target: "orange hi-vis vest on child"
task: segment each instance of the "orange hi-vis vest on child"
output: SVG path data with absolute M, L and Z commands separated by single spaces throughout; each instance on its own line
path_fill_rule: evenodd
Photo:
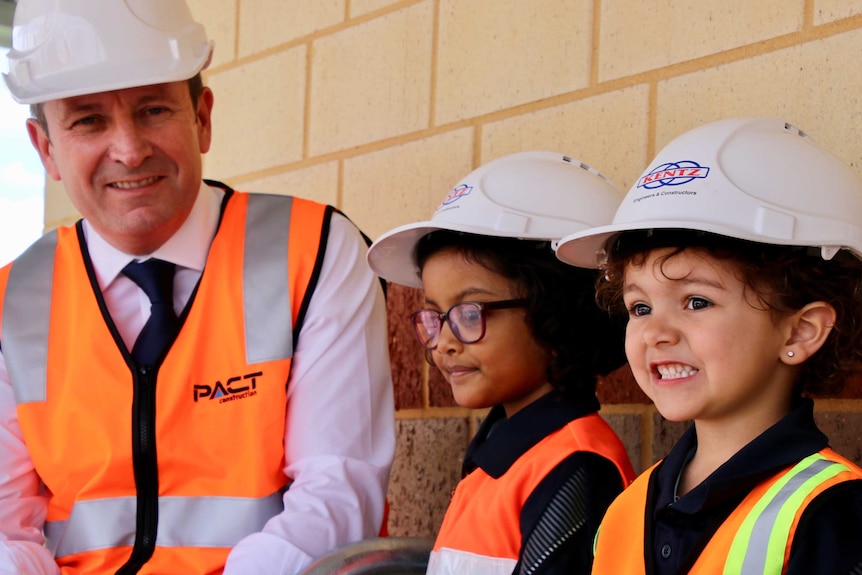
M 431 575 L 509 575 L 517 563 L 522 545 L 520 526 L 521 512 L 525 502 L 544 478 L 565 459 L 577 451 L 593 452 L 611 461 L 619 471 L 622 483 L 627 486 L 635 476 L 624 447 L 609 425 L 596 412 L 574 420 L 543 439 L 525 453 L 500 477 L 495 479 L 480 468 L 475 469 L 458 484 L 435 542 L 427 573 Z
M 200 281 L 180 319 L 183 325 L 160 366 L 135 366 L 110 319 L 83 243 L 82 225 L 49 233 L 0 274 L 3 353 L 17 401 L 20 426 L 33 463 L 50 496 L 44 533 L 63 574 L 113 573 L 126 564 L 144 574 L 182 573 L 221 574 L 229 551 L 242 538 L 261 529 L 267 520 L 283 510 L 282 496 L 291 480 L 283 474 L 287 383 L 302 315 L 316 283 L 332 208 L 298 198 L 227 192 L 219 225 Z
M 688 573 L 692 575 L 781 575 L 788 560 L 796 527 L 808 504 L 818 495 L 838 483 L 862 478 L 862 469 L 830 449 L 826 448 L 779 472 L 756 486 L 727 518 L 713 535 Z M 616 499 L 607 512 L 598 532 L 592 573 L 598 575 L 642 575 L 646 573 L 644 540 L 645 534 L 644 517 L 652 514 L 645 511 L 650 475 L 656 470 L 657 464 L 644 473 Z

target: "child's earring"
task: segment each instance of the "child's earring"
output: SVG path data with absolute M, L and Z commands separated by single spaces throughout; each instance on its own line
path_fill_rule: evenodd
M 787 356 L 792 358 L 796 354 L 791 350 L 790 350 L 786 352 Z

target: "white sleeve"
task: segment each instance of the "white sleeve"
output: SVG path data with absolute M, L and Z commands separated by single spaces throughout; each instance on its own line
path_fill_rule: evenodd
M 284 511 L 266 524 L 262 532 L 245 537 L 229 554 L 224 575 L 271 574 L 296 574 L 311 561 L 338 546 L 377 535 L 381 526 L 390 469 L 395 449 L 394 404 L 388 350 L 385 304 L 379 282 L 365 263 L 366 246 L 354 225 L 341 215 L 334 214 L 320 276 L 298 340 L 289 381 L 285 446 L 286 459 L 285 472 L 294 481 L 284 496 Z
M 0 575 L 58 575 L 60 571 L 51 554 L 44 546 L 43 528 L 47 511 L 47 498 L 40 488 L 41 484 L 23 440 L 17 418 L 16 405 L 4 358 L 0 352 Z

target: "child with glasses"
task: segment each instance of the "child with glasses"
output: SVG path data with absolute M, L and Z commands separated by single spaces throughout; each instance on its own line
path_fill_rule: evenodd
M 862 350 L 862 179 L 793 126 L 778 120 L 749 118 L 719 121 L 696 128 L 676 138 L 661 151 L 622 202 L 612 224 L 563 238 L 557 252 L 562 260 L 585 267 L 603 266 L 599 297 L 609 308 L 627 312 L 626 352 L 637 382 L 667 420 L 694 422 L 665 458 L 642 475 L 611 505 L 598 533 L 594 572 L 601 575 L 676 574 L 775 575 L 862 574 L 862 468 L 833 451 L 815 423 L 812 400 L 802 395 L 834 393 L 861 366 Z
M 596 170 L 558 153 L 528 152 L 499 158 L 468 175 L 448 193 L 430 221 L 406 225 L 386 233 L 372 245 L 367 258 L 373 270 L 388 281 L 424 289 L 425 308 L 411 315 L 416 334 L 429 362 L 443 373 L 458 404 L 472 409 L 491 408 L 468 449 L 462 468 L 463 477 L 452 497 L 429 562 L 428 574 L 585 574 L 591 571 L 593 535 L 608 505 L 630 482 L 634 474 L 622 443 L 597 412 L 596 377 L 623 365 L 622 326 L 595 305 L 595 272 L 569 267 L 555 258 L 551 243 L 565 234 L 610 221 L 621 194 Z

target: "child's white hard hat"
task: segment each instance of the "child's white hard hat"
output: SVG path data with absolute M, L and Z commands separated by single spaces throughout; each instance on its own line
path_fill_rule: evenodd
M 553 242 L 566 235 L 610 222 L 622 196 L 618 188 L 595 169 L 573 158 L 554 152 L 532 151 L 504 156 L 488 163 L 468 174 L 448 192 L 430 220 L 400 226 L 380 236 L 369 249 L 367 259 L 372 270 L 384 279 L 411 287 L 423 287 L 415 260 L 415 247 L 422 237 L 436 230 L 448 230 L 481 235 Z
M 778 119 L 743 118 L 718 121 L 695 128 L 674 139 L 661 150 L 622 201 L 610 225 L 573 233 L 560 240 L 556 253 L 561 260 L 580 267 L 595 268 L 603 262 L 606 250 L 617 234 L 624 231 L 658 229 L 691 229 L 768 244 L 819 247 L 824 259 L 831 259 L 839 249 L 847 249 L 862 260 L 862 181 L 853 170 L 817 145 L 797 128 Z

